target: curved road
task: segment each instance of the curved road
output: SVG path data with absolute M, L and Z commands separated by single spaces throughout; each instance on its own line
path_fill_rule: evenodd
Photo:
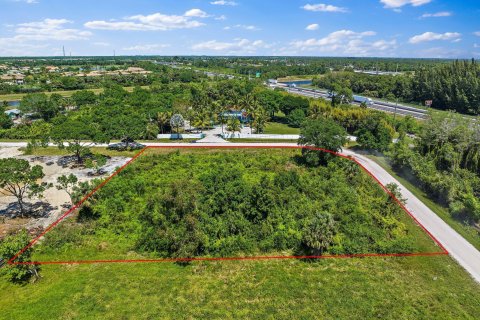
M 342 154 L 353 157 L 369 171 L 384 185 L 393 182 L 399 185 L 403 196 L 406 200 L 406 207 L 410 212 L 441 244 L 449 253 L 464 269 L 468 271 L 475 280 L 480 283 L 480 252 L 433 212 L 407 189 L 380 166 L 372 160 L 358 153 L 351 150 L 344 150 Z M 212 143 L 195 143 L 194 146 L 249 146 L 270 147 L 274 146 L 279 147 L 284 146 L 286 147 L 297 146 L 293 143 L 239 143 L 216 142 Z M 2 153 L 1 147 L 24 147 L 27 143 L 19 142 L 13 143 L 0 143 L 0 156 Z M 184 144 L 147 143 L 148 146 L 188 146 L 188 144 Z

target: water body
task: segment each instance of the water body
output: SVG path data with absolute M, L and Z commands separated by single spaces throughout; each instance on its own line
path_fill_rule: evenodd
M 20 101 L 8 101 L 8 106 L 16 108 L 20 106 Z
M 295 81 L 291 81 L 283 82 L 284 81 L 280 82 L 287 85 L 291 85 L 295 84 L 296 86 L 305 85 L 312 85 L 312 80 L 299 80 Z

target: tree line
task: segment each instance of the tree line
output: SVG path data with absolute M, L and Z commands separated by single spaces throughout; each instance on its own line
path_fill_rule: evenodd
M 322 77 L 317 77 L 314 81 L 315 85 L 326 89 L 347 88 L 356 93 L 375 98 L 383 98 L 393 102 L 397 100 L 424 105 L 425 101 L 432 100 L 432 107 L 441 110 L 451 110 L 465 114 L 478 115 L 480 110 L 480 66 L 476 60 L 470 61 L 455 61 L 448 64 L 441 64 L 426 68 L 418 68 L 415 72 L 402 75 L 371 75 L 349 72 L 330 73 Z

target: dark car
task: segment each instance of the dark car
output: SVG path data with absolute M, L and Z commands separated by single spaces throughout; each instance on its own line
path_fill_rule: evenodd
M 123 151 L 127 151 L 140 150 L 145 148 L 146 146 L 142 144 L 132 141 L 133 142 L 125 141 L 121 141 L 123 142 L 112 144 L 111 144 L 106 148 L 109 150 Z

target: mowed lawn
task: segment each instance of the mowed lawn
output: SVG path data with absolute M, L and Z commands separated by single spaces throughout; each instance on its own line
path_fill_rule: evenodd
M 300 134 L 300 129 L 298 128 L 294 128 L 282 123 L 274 122 L 268 122 L 265 127 L 264 132 L 264 134 L 279 134 L 296 135 Z
M 477 319 L 480 311 L 480 287 L 448 256 L 425 257 L 341 259 L 306 262 L 297 260 L 204 262 L 181 266 L 172 263 L 154 264 L 51 265 L 42 267 L 42 279 L 35 283 L 26 285 L 16 285 L 0 279 L 0 319 L 192 319 L 196 318 L 219 319 L 247 318 L 254 319 Z

